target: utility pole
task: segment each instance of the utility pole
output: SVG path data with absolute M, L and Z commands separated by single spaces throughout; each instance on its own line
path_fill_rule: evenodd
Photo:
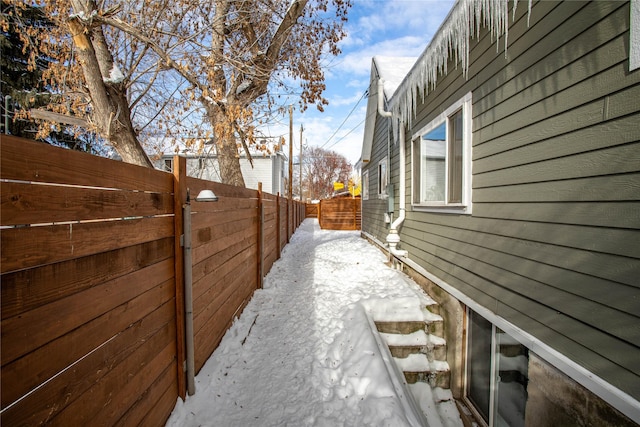
M 300 172 L 299 181 L 300 183 L 299 188 L 300 198 L 300 202 L 303 202 L 302 178 L 302 163 L 303 141 L 303 126 L 301 123 L 300 130 L 300 146 L 299 167 Z
M 292 177 L 292 171 L 293 163 L 292 165 L 293 147 L 293 109 L 291 104 L 289 107 L 289 192 L 288 196 L 289 200 L 292 200 L 292 184 L 293 186 Z

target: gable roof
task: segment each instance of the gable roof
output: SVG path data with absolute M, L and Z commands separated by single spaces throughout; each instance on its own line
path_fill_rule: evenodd
M 361 162 L 366 163 L 370 160 L 371 148 L 373 141 L 373 137 L 377 115 L 378 95 L 378 81 L 380 78 L 383 82 L 384 101 L 387 104 L 405 77 L 416 61 L 417 57 L 392 57 L 374 56 L 372 61 L 370 81 L 364 132 L 364 138 L 361 156 Z
M 470 40 L 478 35 L 481 28 L 487 28 L 499 49 L 500 40 L 503 39 L 505 52 L 507 48 L 509 18 L 508 7 L 509 0 L 495 1 L 457 0 L 448 15 L 423 52 L 413 65 L 404 72 L 404 77 L 398 85 L 388 90 L 385 82 L 384 93 L 389 106 L 387 110 L 392 111 L 395 117 L 410 125 L 417 104 L 436 84 L 438 77 L 448 74 L 447 64 L 450 59 L 454 59 L 456 66 L 460 61 L 463 74 L 466 79 L 469 65 Z M 386 61 L 380 57 L 373 57 L 363 143 L 361 162 L 365 163 L 370 160 L 373 136 L 377 115 L 377 79 L 383 76 L 378 67 L 385 67 L 393 61 Z M 519 0 L 512 0 L 514 17 Z M 394 80 L 401 71 L 399 66 L 392 74 Z M 528 0 L 529 17 L 531 13 L 532 0 Z

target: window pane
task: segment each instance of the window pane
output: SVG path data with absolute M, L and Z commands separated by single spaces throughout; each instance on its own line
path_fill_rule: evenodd
M 450 139 L 449 146 L 449 184 L 448 193 L 449 203 L 462 203 L 463 173 L 463 123 L 462 110 L 460 110 L 449 118 Z
M 387 170 L 387 166 L 386 159 L 383 160 L 378 163 L 378 194 L 386 194 L 388 182 Z
M 487 423 L 489 422 L 491 375 L 492 331 L 492 326 L 490 322 L 472 311 L 469 311 L 469 346 L 468 351 L 467 396 Z
M 366 171 L 363 174 L 362 179 L 362 183 L 361 192 L 363 200 L 368 200 L 369 194 L 369 173 L 370 172 Z
M 445 160 L 446 150 L 446 123 L 443 123 L 422 137 L 421 156 L 421 173 L 422 177 L 421 190 L 421 201 L 437 201 L 444 202 L 445 190 L 446 168 Z
M 525 410 L 527 399 L 528 369 L 528 349 L 503 331 L 497 329 L 496 336 L 499 347 L 499 354 L 497 359 L 499 376 L 497 402 L 497 415 L 495 425 L 499 427 L 503 426 L 516 427 L 525 426 Z
M 422 202 L 422 192 L 421 190 L 423 186 L 421 182 L 421 161 L 422 163 L 421 154 L 421 139 L 415 139 L 412 143 L 413 147 L 412 166 L 412 173 L 413 195 L 412 193 L 413 203 L 418 204 Z

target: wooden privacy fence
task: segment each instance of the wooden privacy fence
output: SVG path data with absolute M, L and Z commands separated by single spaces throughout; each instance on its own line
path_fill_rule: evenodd
M 307 203 L 305 207 L 306 218 L 318 218 L 318 210 L 319 204 L 317 203 Z
M 361 202 L 360 198 L 335 198 L 333 199 L 322 200 L 318 206 L 318 218 L 319 224 L 322 229 L 339 230 L 361 230 Z
M 0 243 L 2 248 L 0 264 L 1 296 L 1 425 L 34 425 L 44 423 L 56 425 L 163 425 L 179 397 L 185 398 L 185 357 L 184 276 L 183 249 L 180 243 L 183 226 L 182 208 L 187 199 L 187 187 L 194 196 L 203 188 L 213 189 L 220 201 L 212 203 L 191 202 L 193 302 L 196 372 L 201 368 L 281 252 L 288 239 L 305 216 L 304 205 L 261 192 L 186 177 L 185 158 L 176 158 L 174 174 L 117 162 L 4 135 L 0 139 L 1 215 Z

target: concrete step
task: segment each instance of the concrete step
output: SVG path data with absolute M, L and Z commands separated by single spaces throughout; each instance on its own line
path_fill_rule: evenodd
M 410 354 L 417 354 L 419 353 L 426 354 L 429 360 L 446 360 L 446 341 L 442 338 L 431 334 L 427 334 L 424 330 L 418 330 L 409 334 L 387 333 L 381 333 L 380 335 L 391 351 L 392 356 L 401 358 L 405 358 Z
M 378 330 L 383 333 L 408 334 L 421 330 L 438 336 L 442 336 L 444 331 L 443 326 L 443 319 L 440 315 L 433 313 L 426 307 L 422 308 L 400 306 L 393 309 L 388 309 L 383 312 L 372 313 L 374 321 Z
M 436 360 L 430 362 L 425 354 L 411 354 L 405 358 L 394 357 L 394 360 L 398 367 L 404 374 L 407 383 L 413 384 L 419 381 L 428 383 L 433 387 L 438 387 L 446 389 L 450 387 L 450 369 L 447 362 Z
M 446 341 L 442 338 L 444 330 L 442 317 L 438 314 L 439 306 L 432 300 L 423 301 L 423 306 L 412 298 L 395 300 L 391 303 L 373 305 L 370 310 L 371 315 L 382 339 L 388 347 L 399 369 L 403 373 L 407 383 L 426 382 L 432 387 L 449 388 L 450 382 L 449 366 L 446 361 Z

